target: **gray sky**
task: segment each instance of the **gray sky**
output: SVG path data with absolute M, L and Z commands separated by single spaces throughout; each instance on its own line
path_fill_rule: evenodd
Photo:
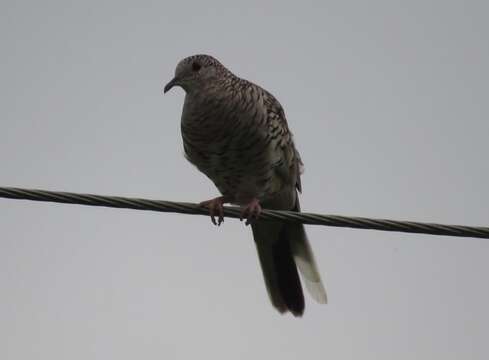
M 489 222 L 489 171 L 487 161 L 489 126 L 489 82 L 488 3 L 481 1 L 392 1 L 232 2 L 96 1 L 4 1 L 0 2 L 0 40 L 2 64 L 0 68 L 0 185 L 198 202 L 217 195 L 214 185 L 183 159 L 179 125 L 183 96 L 181 89 L 162 97 L 162 85 L 171 78 L 178 59 L 201 51 L 215 56 L 236 73 L 265 87 L 282 102 L 306 166 L 302 208 L 312 212 L 487 226 Z M 208 218 L 0 199 L 0 359 L 263 359 L 475 359 L 487 359 L 489 244 L 487 240 L 442 237 L 320 227 L 307 228 L 331 301 L 324 307 L 307 298 L 304 318 L 278 315 L 268 300 L 250 231 L 237 221 L 229 220 L 220 229 L 212 227 Z

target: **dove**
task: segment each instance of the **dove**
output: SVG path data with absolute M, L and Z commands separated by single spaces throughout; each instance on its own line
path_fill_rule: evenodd
M 267 291 L 272 305 L 281 313 L 289 312 L 296 316 L 303 316 L 305 304 L 301 278 L 312 297 L 319 303 L 327 303 L 327 296 L 303 224 L 259 219 L 262 209 L 287 210 L 300 212 L 299 194 L 302 190 L 301 181 L 303 163 L 296 147 L 281 104 L 271 93 L 259 86 L 235 75 L 213 56 L 201 54 L 186 57 L 177 64 L 173 79 L 164 86 L 164 93 L 177 86 L 184 90 L 185 96 L 181 119 L 181 132 L 185 157 L 213 182 L 220 193 L 218 197 L 202 202 L 202 206 L 208 208 L 211 220 L 216 226 L 224 222 L 223 205 L 229 203 L 241 206 L 241 215 L 251 227 Z

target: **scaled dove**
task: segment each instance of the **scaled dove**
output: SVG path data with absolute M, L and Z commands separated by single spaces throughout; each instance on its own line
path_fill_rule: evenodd
M 251 226 L 267 290 L 273 306 L 281 313 L 289 311 L 297 317 L 304 313 L 304 297 L 297 269 L 299 269 L 306 287 L 317 302 L 326 304 L 327 298 L 303 225 L 291 222 L 271 221 L 256 221 L 262 208 L 270 209 L 300 211 L 298 194 L 301 190 L 300 176 L 303 166 L 300 156 L 294 144 L 282 107 L 272 94 L 259 86 L 236 76 L 213 57 L 208 55 L 194 55 L 181 60 L 176 67 L 175 76 L 164 88 L 165 93 L 175 86 L 180 86 L 186 93 L 181 121 L 181 128 L 185 157 L 215 183 L 222 196 L 200 203 L 209 208 L 213 224 L 220 224 L 223 220 L 223 203 L 232 203 L 242 206 L 242 215 Z

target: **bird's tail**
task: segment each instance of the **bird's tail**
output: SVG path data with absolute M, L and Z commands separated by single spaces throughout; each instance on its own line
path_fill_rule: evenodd
M 253 233 L 267 290 L 272 304 L 281 313 L 289 311 L 296 316 L 301 316 L 304 311 L 304 297 L 297 268 L 309 292 L 318 303 L 326 303 L 327 299 L 308 239 L 303 225 L 289 222 L 260 221 L 252 225 Z M 293 210 L 299 211 L 299 203 Z

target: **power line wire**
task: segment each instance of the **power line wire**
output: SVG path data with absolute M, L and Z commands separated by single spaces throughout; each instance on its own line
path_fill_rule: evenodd
M 318 225 L 390 231 L 464 237 L 489 238 L 489 227 L 476 227 L 392 220 L 317 214 L 300 212 L 269 210 L 264 209 L 260 216 L 260 220 L 276 220 L 296 222 L 313 225 Z M 176 202 L 157 200 L 88 194 L 7 187 L 0 187 L 0 197 L 12 199 L 19 199 L 37 201 L 62 203 L 119 208 L 198 215 L 208 215 L 208 210 L 194 203 Z M 240 218 L 240 209 L 236 207 L 229 207 L 225 206 L 224 211 L 225 217 Z

